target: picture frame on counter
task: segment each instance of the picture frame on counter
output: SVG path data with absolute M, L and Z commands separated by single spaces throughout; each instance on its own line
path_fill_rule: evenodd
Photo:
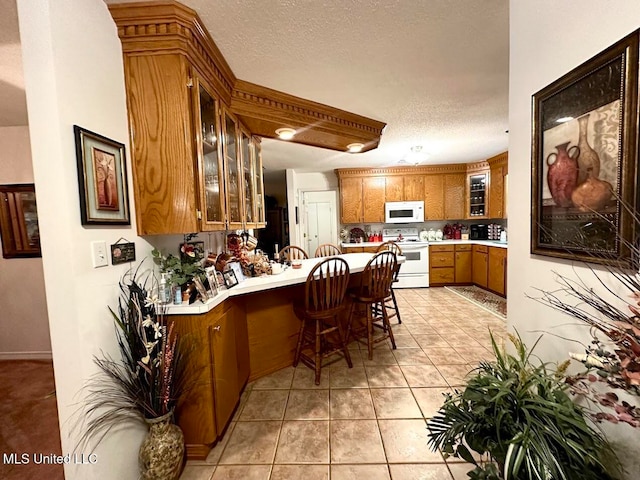
M 130 225 L 130 216 L 125 156 L 125 145 L 74 124 L 74 130 L 78 178 L 81 219 L 82 225 Z
M 210 297 L 200 277 L 196 276 L 193 279 L 194 284 L 197 291 L 203 303 L 205 303 Z
M 239 283 L 237 278 L 233 269 L 229 268 L 222 273 L 225 285 L 227 289 L 229 289 L 235 286 Z
M 212 297 L 216 296 L 219 291 L 219 286 L 216 273 L 216 270 L 214 266 L 205 268 L 205 274 L 207 278 L 209 286 L 209 291 Z
M 636 211 L 637 195 L 636 187 L 638 152 L 638 50 L 640 29 L 604 50 L 533 95 L 532 102 L 532 179 L 531 254 L 610 265 L 631 264 L 631 250 L 636 235 L 632 211 Z

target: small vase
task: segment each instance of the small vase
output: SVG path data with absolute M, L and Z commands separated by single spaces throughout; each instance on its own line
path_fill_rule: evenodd
M 578 175 L 578 165 L 575 158 L 581 153 L 577 145 L 567 148 L 570 142 L 566 142 L 555 147 L 557 151 L 549 154 L 545 160 L 548 166 L 547 181 L 551 195 L 556 205 L 562 207 L 572 207 L 571 195 L 577 185 Z M 574 158 L 571 154 L 575 154 Z M 552 157 L 556 159 L 552 161 Z
M 139 454 L 140 480 L 178 480 L 183 467 L 185 450 L 183 433 L 180 428 L 172 422 L 173 411 L 160 417 L 145 420 L 149 426 L 149 433 L 140 447 Z
M 579 139 L 578 143 L 579 153 L 577 160 L 579 172 L 578 175 L 578 185 L 579 185 L 586 181 L 590 176 L 594 178 L 598 179 L 600 170 L 600 160 L 597 153 L 589 144 L 587 138 L 587 134 L 589 118 L 589 114 L 587 114 L 579 118 L 578 117 L 579 129 Z

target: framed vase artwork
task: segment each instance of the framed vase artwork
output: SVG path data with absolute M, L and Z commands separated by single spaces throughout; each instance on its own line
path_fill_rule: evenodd
M 112 140 L 78 126 L 74 124 L 80 203 L 82 225 L 130 225 L 130 218 L 124 144 Z
M 34 184 L 9 184 L 0 186 L 0 234 L 2 245 L 2 254 L 4 258 L 40 257 L 41 253 L 35 190 Z
M 533 95 L 532 182 L 531 253 L 535 254 L 610 265 L 629 264 L 632 260 L 632 248 L 636 234 L 633 217 L 630 211 L 637 207 L 637 193 L 636 188 L 638 152 L 638 39 L 640 31 L 636 31 L 592 58 Z

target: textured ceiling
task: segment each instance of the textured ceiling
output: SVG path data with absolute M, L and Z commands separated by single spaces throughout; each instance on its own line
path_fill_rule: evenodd
M 0 127 L 13 126 L 22 126 L 27 125 L 27 115 L 20 42 L 16 4 L 15 0 L 0 0 L 0 123 Z
M 184 4 L 196 10 L 237 77 L 241 79 L 386 122 L 387 126 L 377 149 L 361 154 L 348 154 L 268 139 L 263 140 L 263 160 L 267 171 L 290 168 L 300 171 L 327 171 L 341 167 L 371 167 L 396 165 L 400 160 L 425 164 L 467 162 L 485 159 L 508 149 L 508 0 L 219 0 L 182 0 Z M 22 121 L 25 125 L 24 90 L 20 74 L 17 79 L 14 72 L 21 72 L 16 18 L 3 12 L 15 12 L 15 0 L 0 0 L 2 15 L 0 19 L 0 126 L 7 116 L 21 117 L 12 108 L 5 90 L 21 91 Z M 411 146 L 422 145 L 422 157 L 409 158 Z M 10 68 L 4 68 L 7 59 L 16 63 Z

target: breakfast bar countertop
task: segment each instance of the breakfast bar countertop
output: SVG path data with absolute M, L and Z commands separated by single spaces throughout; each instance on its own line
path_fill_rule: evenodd
M 199 300 L 190 305 L 186 304 L 176 305 L 171 304 L 164 306 L 166 315 L 196 315 L 206 313 L 228 298 L 283 287 L 304 283 L 313 267 L 324 258 L 301 259 L 302 267 L 298 269 L 287 267 L 281 274 L 248 278 L 229 289 L 223 289 L 213 298 L 204 303 Z M 374 254 L 368 253 L 350 253 L 340 255 L 349 265 L 350 273 L 362 272 Z M 404 257 L 398 257 L 398 263 L 404 263 Z

